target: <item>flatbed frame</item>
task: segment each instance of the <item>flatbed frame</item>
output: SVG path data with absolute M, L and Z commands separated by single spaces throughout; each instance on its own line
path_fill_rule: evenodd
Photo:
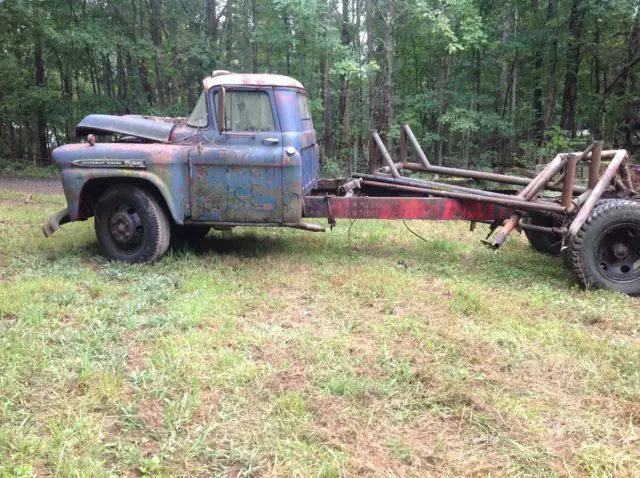
M 584 152 L 559 153 L 534 179 L 486 172 L 432 165 L 408 125 L 402 125 L 398 161 L 394 161 L 377 132 L 371 129 L 369 136 L 369 174 L 355 174 L 347 180 L 321 181 L 316 189 L 304 198 L 304 218 L 327 218 L 331 224 L 338 218 L 351 219 L 392 219 L 461 220 L 492 223 L 495 227 L 502 225 L 491 245 L 498 248 L 515 228 L 527 228 L 550 233 L 560 233 L 565 238 L 577 234 L 600 198 L 635 199 L 636 195 L 628 164 L 628 153 L 624 150 L 602 150 L 602 142 L 594 142 Z M 523 186 L 512 194 L 450 184 L 436 180 L 439 175 Z M 545 227 L 522 223 L 520 219 L 537 214 L 553 215 L 558 219 L 559 227 Z M 589 178 L 586 186 L 576 184 L 576 166 L 583 161 L 589 161 Z M 402 171 L 415 171 L 434 174 L 434 180 L 415 179 L 404 176 Z M 420 162 L 408 161 L 408 147 L 410 143 Z M 604 172 L 600 174 L 602 158 L 611 160 Z M 541 195 L 545 191 L 556 191 L 562 194 L 550 197 Z M 378 167 L 378 155 L 383 157 L 384 166 Z

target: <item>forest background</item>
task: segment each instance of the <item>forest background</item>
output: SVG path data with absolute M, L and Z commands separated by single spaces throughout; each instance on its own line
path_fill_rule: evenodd
M 640 97 L 637 78 L 640 70 L 640 0 L 42 0 L 6 0 L 0 3 L 0 158 L 40 165 L 48 165 L 52 148 L 71 141 L 73 128 L 84 115 L 96 113 L 186 116 L 200 93 L 200 80 L 216 68 L 242 72 L 274 72 L 297 77 L 307 89 L 320 145 L 325 174 L 341 174 L 364 167 L 368 128 L 378 128 L 388 143 L 397 145 L 400 124 L 409 123 L 433 162 L 480 168 L 532 167 L 557 151 L 578 148 L 594 138 L 634 152 L 640 143 Z

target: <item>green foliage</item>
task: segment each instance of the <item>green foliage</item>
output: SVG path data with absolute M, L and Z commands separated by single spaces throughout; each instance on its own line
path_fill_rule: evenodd
M 435 34 L 444 39 L 446 44 L 445 49 L 448 54 L 460 53 L 472 49 L 480 50 L 487 44 L 487 37 L 479 10 L 477 2 L 473 0 L 455 0 L 434 5 L 429 1 L 419 0 L 417 7 L 421 9 L 426 20 L 432 25 Z
M 491 154 L 502 165 L 538 162 L 557 151 L 582 145 L 583 140 L 573 141 L 574 131 L 562 132 L 558 126 L 569 113 L 565 104 L 566 61 L 572 33 L 567 19 L 576 0 L 559 0 L 551 3 L 485 2 L 478 0 L 346 0 L 341 2 L 292 0 L 168 0 L 93 2 L 46 0 L 5 0 L 0 3 L 0 64 L 0 156 L 37 164 L 42 140 L 49 149 L 72 140 L 72 128 L 87 113 L 130 113 L 169 116 L 187 116 L 201 89 L 200 80 L 214 69 L 282 73 L 299 79 L 306 86 L 319 138 L 335 138 L 335 149 L 328 152 L 341 171 L 352 169 L 353 157 L 359 157 L 369 128 L 384 128 L 397 147 L 400 124 L 408 122 L 431 157 L 441 150 L 447 159 L 463 157 L 472 166 L 479 166 Z M 578 3 L 583 13 L 574 115 L 576 127 L 587 126 L 608 146 L 623 146 L 633 151 L 640 147 L 640 139 L 626 136 L 623 128 L 640 118 L 639 81 L 640 22 L 636 0 L 608 1 L 585 0 Z M 36 85 L 36 47 L 42 47 L 43 81 Z M 387 83 L 387 52 L 391 52 L 391 89 Z M 391 97 L 391 108 L 384 108 L 385 94 Z

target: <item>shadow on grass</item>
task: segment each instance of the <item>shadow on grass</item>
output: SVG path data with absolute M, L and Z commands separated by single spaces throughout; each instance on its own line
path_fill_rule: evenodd
M 343 262 L 346 269 L 354 263 L 386 261 L 385 267 L 397 266 L 404 269 L 445 278 L 464 279 L 488 285 L 492 282 L 501 283 L 516 281 L 521 284 L 548 283 L 559 289 L 569 288 L 574 283 L 570 273 L 563 268 L 561 259 L 548 256 L 530 250 L 524 245 L 513 245 L 505 251 L 495 251 L 481 246 L 468 250 L 462 241 L 445 241 L 441 239 L 428 239 L 424 242 L 416 241 L 400 246 L 383 239 L 376 243 L 354 240 L 342 242 L 327 237 L 271 234 L 243 231 L 209 235 L 196 245 L 188 248 L 197 257 L 204 257 L 212 254 L 231 255 L 243 258 L 277 257 L 287 256 L 293 259 L 308 260 L 320 266 L 327 260 Z

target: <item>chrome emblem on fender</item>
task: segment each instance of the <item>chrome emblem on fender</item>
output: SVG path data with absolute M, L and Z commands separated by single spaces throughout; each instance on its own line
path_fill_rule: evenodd
M 75 166 L 85 167 L 106 168 L 123 168 L 142 169 L 146 168 L 145 160 L 125 160 L 93 159 L 90 160 L 75 160 L 71 163 Z

